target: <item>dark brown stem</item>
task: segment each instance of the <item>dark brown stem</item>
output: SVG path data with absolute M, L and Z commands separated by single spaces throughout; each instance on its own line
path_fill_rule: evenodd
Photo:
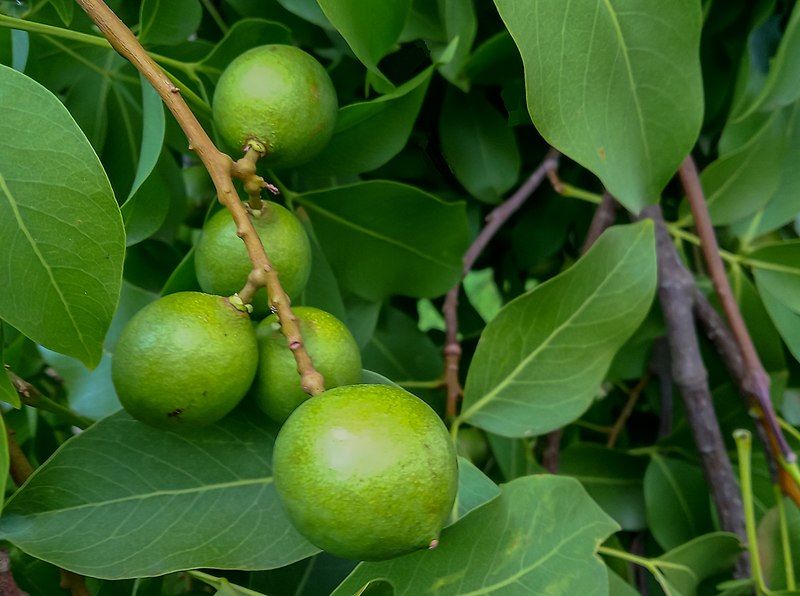
M 522 206 L 541 184 L 548 172 L 557 168 L 560 155 L 555 149 L 551 149 L 537 168 L 512 196 L 491 211 L 485 219 L 485 224 L 464 255 L 462 262 L 462 278 L 467 275 L 486 247 L 506 221 Z M 446 335 L 444 348 L 445 366 L 445 382 L 447 390 L 446 412 L 449 419 L 457 415 L 458 401 L 462 393 L 462 389 L 459 377 L 459 368 L 461 348 L 458 338 L 458 316 L 457 311 L 461 280 L 446 295 L 443 307 L 443 314 L 445 319 Z
M 785 439 L 775 414 L 770 395 L 770 379 L 761 362 L 732 291 L 723 262 L 719 253 L 719 248 L 695 162 L 690 154 L 679 167 L 679 175 L 692 211 L 694 221 L 699 236 L 706 265 L 717 295 L 724 311 L 743 362 L 743 376 L 740 386 L 744 392 L 750 396 L 757 406 L 757 415 L 763 419 L 765 429 L 771 444 L 771 456 L 777 461 L 784 461 L 791 465 L 797 463 L 797 458 Z M 781 483 L 785 491 L 787 483 L 795 488 L 791 493 L 796 500 L 800 489 L 789 475 L 785 475 Z
M 239 296 L 245 304 L 250 303 L 256 291 L 263 287 L 267 290 L 271 308 L 275 311 L 281 324 L 281 329 L 294 355 L 303 388 L 308 394 L 315 395 L 324 391 L 324 379 L 314 366 L 304 346 L 298 323 L 290 308 L 290 301 L 279 282 L 278 273 L 273 266 L 250 219 L 248 212 L 235 190 L 232 179 L 236 174 L 237 167 L 231 158 L 216 147 L 181 96 L 180 91 L 146 52 L 133 34 L 127 27 L 102 0 L 76 0 L 118 53 L 128 60 L 151 83 L 173 115 L 189 141 L 189 148 L 195 151 L 208 171 L 218 194 L 218 199 L 230 212 L 237 225 L 237 235 L 243 240 L 253 267 L 246 284 Z
M 699 452 L 704 473 L 723 529 L 734 533 L 746 541 L 745 524 L 742 502 L 731 464 L 722 437 L 708 384 L 707 373 L 702 358 L 692 313 L 695 284 L 693 276 L 682 264 L 664 223 L 660 207 L 656 205 L 646 208 L 641 216 L 650 217 L 655 223 L 658 274 L 658 292 L 666 327 L 672 365 L 672 376 L 682 395 L 686 409 L 686 416 Z M 737 564 L 736 577 L 749 577 L 749 562 L 744 554 Z
M 581 249 L 581 254 L 585 254 L 604 231 L 615 222 L 618 204 L 610 193 L 604 192 L 602 200 L 595 211 Z M 558 428 L 548 433 L 545 438 L 545 445 L 542 455 L 542 465 L 551 473 L 556 473 L 558 469 L 560 450 L 560 444 L 564 429 Z M 563 185 L 558 176 L 557 170 L 554 168 L 548 171 L 548 178 L 555 191 L 559 193 L 563 192 Z

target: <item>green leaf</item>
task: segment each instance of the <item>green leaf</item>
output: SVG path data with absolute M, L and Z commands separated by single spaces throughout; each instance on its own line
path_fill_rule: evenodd
M 451 524 L 460 519 L 475 509 L 500 495 L 502 490 L 466 458 L 458 456 L 459 485 L 454 508 L 455 520 Z
M 703 170 L 701 177 L 713 223 L 717 225 L 727 225 L 746 218 L 763 209 L 771 202 L 777 203 L 772 209 L 781 208 L 787 196 L 793 197 L 800 183 L 795 172 L 794 164 L 800 151 L 800 127 L 797 123 L 800 106 L 795 106 L 774 113 L 755 131 L 746 143 L 732 151 L 723 155 Z
M 701 536 L 673 549 L 653 560 L 660 570 L 664 580 L 659 582 L 669 596 L 693 596 L 696 592 L 697 587 L 702 580 L 732 568 L 742 549 L 742 543 L 736 535 L 722 531 Z
M 796 76 L 797 70 L 800 66 L 800 6 L 796 5 L 787 24 L 776 54 L 770 65 L 769 73 L 761 92 L 747 111 L 739 119 L 743 119 L 757 110 L 766 110 L 773 109 L 787 105 L 800 98 L 800 85 Z
M 271 453 L 276 431 L 259 416 L 239 410 L 212 427 L 192 433 L 179 434 L 147 427 L 122 412 L 110 416 L 66 443 L 54 456 L 34 473 L 29 482 L 10 499 L 0 523 L 0 535 L 33 556 L 78 573 L 106 579 L 116 579 L 158 575 L 196 567 L 229 568 L 248 570 L 273 568 L 291 563 L 317 552 L 292 527 L 279 502 L 271 477 Z
M 302 169 L 317 176 L 355 174 L 373 170 L 383 165 L 403 149 L 407 142 L 425 96 L 433 71 L 430 67 L 394 90 L 373 100 L 350 104 L 339 109 L 334 135 L 325 149 L 308 164 Z
M 559 473 L 578 479 L 596 503 L 626 531 L 644 530 L 648 526 L 645 517 L 645 502 L 643 488 L 643 479 L 647 460 L 598 445 L 589 443 L 578 443 L 564 449 L 559 460 Z
M 462 255 L 469 241 L 464 203 L 447 203 L 417 188 L 391 181 L 368 181 L 300 195 L 293 200 L 306 209 L 325 253 L 342 287 L 370 300 L 380 300 L 392 294 L 401 294 L 416 297 L 434 297 L 444 293 L 459 279 Z
M 215 82 L 230 62 L 242 53 L 252 48 L 266 44 L 292 44 L 291 31 L 284 25 L 277 22 L 255 18 L 247 18 L 238 21 L 234 24 L 219 43 L 198 63 L 197 68 Z
M 549 143 L 596 174 L 611 193 L 631 211 L 637 212 L 645 205 L 654 203 L 698 138 L 703 115 L 703 94 L 699 54 L 702 18 L 699 0 L 666 0 L 643 8 L 639 0 L 577 0 L 570 2 L 551 2 L 523 0 L 495 0 L 498 10 L 520 51 L 524 64 L 528 107 L 535 126 Z
M 758 526 L 758 541 L 760 554 L 765 577 L 768 585 L 773 589 L 786 589 L 786 568 L 781 533 L 781 518 L 777 507 L 773 507 L 764 516 Z M 794 502 L 787 497 L 782 497 L 786 526 L 784 530 L 789 539 L 789 544 L 795 577 L 800 577 L 800 522 L 800 510 Z
M 94 420 L 102 418 L 119 410 L 121 406 L 116 395 L 111 376 L 111 364 L 116 343 L 125 325 L 139 310 L 157 298 L 155 294 L 137 287 L 125 281 L 122 286 L 119 306 L 115 314 L 104 342 L 103 355 L 98 366 L 90 371 L 77 359 L 44 349 L 40 350 L 43 358 L 61 377 L 68 392 L 68 398 L 71 409 L 81 415 Z
M 16 408 L 21 408 L 21 403 L 20 398 L 9 377 L 5 369 L 5 361 L 3 353 L 5 345 L 4 330 L 4 326 L 0 320 L 0 400 L 9 404 Z M 7 441 L 0 441 L 5 444 Z M 0 435 L 1 440 L 4 435 Z
M 196 32 L 202 18 L 202 9 L 198 0 L 143 0 L 141 5 L 139 42 L 146 46 L 163 45 L 176 45 L 186 41 L 190 35 Z
M 165 130 L 165 117 L 161 99 L 155 90 L 144 77 L 140 77 L 142 94 L 142 130 L 140 152 L 134 179 L 126 201 L 122 204 L 121 209 L 126 228 L 126 239 L 129 246 L 147 238 L 159 229 L 165 218 L 169 208 L 169 201 L 163 200 L 167 190 L 159 192 L 151 186 L 160 183 L 156 180 L 150 180 L 159 158 L 163 145 Z M 151 182 L 149 186 L 143 186 L 147 180 Z
M 595 554 L 597 546 L 618 527 L 589 497 L 576 480 L 549 475 L 523 477 L 501 486 L 501 494 L 443 531 L 439 547 L 432 551 L 419 551 L 390 561 L 360 564 L 336 590 L 334 596 L 352 595 L 371 582 L 380 579 L 390 583 L 398 593 L 415 594 L 435 593 L 440 596 L 466 594 L 603 594 L 607 588 L 606 568 Z
M 585 411 L 599 392 L 601 383 L 616 353 L 643 321 L 654 297 L 656 282 L 655 244 L 652 223 L 642 223 L 612 227 L 603 234 L 588 253 L 569 269 L 506 305 L 483 332 L 468 373 L 461 418 L 490 432 L 511 437 L 540 435 L 571 422 Z
M 376 8 L 370 0 L 317 0 L 326 17 L 347 42 L 355 55 L 370 71 L 379 74 L 378 63 L 395 45 L 405 24 L 411 5 L 411 0 L 396 0 L 381 4 L 380 9 Z
M 3 501 L 5 497 L 7 481 L 9 477 L 9 457 L 7 433 L 3 416 L 0 416 L 0 446 L 0 509 L 3 505 Z M 3 376 L 7 377 L 4 371 L 0 371 Z
M 55 96 L 30 79 L 4 66 L 0 66 L 0 99 L 6 116 L 0 123 L 0 263 L 0 287 L 13 290 L 0 292 L 0 316 L 33 340 L 52 349 L 78 358 L 89 366 L 94 366 L 100 361 L 103 338 L 109 326 L 119 295 L 125 242 L 121 216 L 103 168 L 84 135 Z
M 532 454 L 532 447 L 529 439 L 518 439 L 501 436 L 490 433 L 486 435 L 496 462 L 504 478 L 508 481 L 535 473 L 540 473 L 544 471 L 542 467 L 538 465 Z
M 647 468 L 644 479 L 644 493 L 648 525 L 654 537 L 661 547 L 668 550 L 689 541 L 693 538 L 711 531 L 713 527 L 709 498 L 709 491 L 701 471 L 698 467 L 679 460 L 671 459 L 654 454 Z
M 163 286 L 161 293 L 162 296 L 182 291 L 200 291 L 201 289 L 197 280 L 194 259 L 194 247 L 192 247 L 173 271 Z
M 502 197 L 518 180 L 520 169 L 520 157 L 515 138 L 504 116 L 497 112 L 483 96 L 473 93 L 466 96 L 450 88 L 444 99 L 439 127 L 443 154 L 456 177 L 472 196 L 487 203 L 498 203 Z
M 68 26 L 73 22 L 75 3 L 70 0 L 49 0 L 49 2 L 56 10 L 64 25 Z
M 432 56 L 435 60 L 444 62 L 439 68 L 440 73 L 453 84 L 458 86 L 464 91 L 468 91 L 468 83 L 462 73 L 465 65 L 469 59 L 471 50 L 477 31 L 478 25 L 473 0 L 437 0 L 441 20 L 444 26 L 447 41 L 439 47 L 433 47 Z M 445 62 L 444 57 L 452 43 L 456 43 L 454 55 Z

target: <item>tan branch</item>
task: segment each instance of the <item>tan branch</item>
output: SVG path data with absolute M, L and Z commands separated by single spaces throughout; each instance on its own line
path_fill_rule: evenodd
M 175 118 L 189 141 L 189 149 L 195 151 L 210 175 L 217 192 L 219 201 L 229 210 L 237 226 L 237 235 L 243 240 L 253 267 L 245 286 L 239 295 L 244 303 L 249 303 L 258 289 L 265 287 L 268 294 L 270 305 L 279 318 L 281 329 L 295 357 L 303 388 L 308 394 L 315 395 L 324 391 L 324 381 L 321 374 L 314 369 L 312 361 L 305 349 L 297 320 L 291 311 L 289 298 L 280 284 L 277 271 L 273 267 L 249 216 L 234 187 L 232 177 L 239 175 L 241 163 L 235 165 L 233 160 L 217 148 L 181 96 L 180 91 L 147 53 L 130 30 L 102 0 L 76 0 L 97 26 L 116 51 L 130 62 L 151 83 Z

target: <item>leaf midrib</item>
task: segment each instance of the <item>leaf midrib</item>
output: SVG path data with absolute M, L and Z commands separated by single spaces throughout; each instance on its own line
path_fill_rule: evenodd
M 541 352 L 551 344 L 564 329 L 571 325 L 576 318 L 581 315 L 584 311 L 595 299 L 626 260 L 634 248 L 638 243 L 643 233 L 641 230 L 637 236 L 620 259 L 602 281 L 587 298 L 581 306 L 561 324 L 554 329 L 549 336 L 544 339 L 542 343 L 519 363 L 510 374 L 491 391 L 476 402 L 458 417 L 462 420 L 466 420 L 483 407 L 486 402 L 492 399 L 515 379 Z
M 10 189 L 1 171 L 0 174 L 0 194 L 6 197 L 13 213 L 16 221 L 20 230 L 28 241 L 34 253 L 44 269 L 54 289 L 60 300 L 76 334 L 87 356 L 91 356 L 91 351 L 86 343 L 85 338 L 79 327 L 70 307 L 53 273 L 52 269 L 43 256 L 35 239 L 28 229 L 23 220 L 19 211 L 19 206 Z
M 91 508 L 99 508 L 131 501 L 141 501 L 156 497 L 185 495 L 245 486 L 266 485 L 273 483 L 273 476 L 260 478 L 242 479 L 228 482 L 204 485 L 182 489 L 162 490 L 149 493 L 136 494 L 109 500 L 86 503 L 70 507 L 32 513 L 29 515 L 37 517 L 76 511 Z M 7 512 L 4 517 L 9 518 L 14 512 Z M 27 515 L 20 513 L 19 516 Z
M 458 268 L 439 260 L 393 238 L 386 236 L 362 226 L 335 214 L 306 199 L 298 197 L 294 200 L 304 205 L 308 209 L 315 211 L 344 226 L 349 227 L 365 235 L 372 237 L 377 240 L 393 245 L 422 259 L 430 262 L 449 270 L 458 270 Z

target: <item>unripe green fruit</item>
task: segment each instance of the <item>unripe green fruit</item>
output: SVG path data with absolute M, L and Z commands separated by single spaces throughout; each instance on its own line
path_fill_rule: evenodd
M 251 49 L 234 59 L 224 71 L 218 82 L 213 99 L 213 117 L 217 130 L 231 149 L 239 151 L 250 140 L 259 141 L 267 151 L 264 160 L 269 167 L 293 167 L 307 161 L 327 145 L 333 133 L 337 115 L 338 104 L 335 89 L 327 72 L 311 55 L 296 47 L 285 45 L 266 45 Z
M 467 458 L 472 463 L 478 467 L 482 467 L 487 462 L 489 454 L 489 448 L 487 440 L 483 432 L 479 429 L 472 427 L 463 427 L 458 431 L 457 442 L 457 453 L 463 457 Z
M 222 418 L 236 406 L 251 385 L 257 366 L 257 344 L 253 327 L 247 314 L 235 309 L 226 298 L 195 292 L 180 292 L 163 297 L 143 308 L 128 322 L 116 346 L 112 364 L 112 378 L 120 401 L 129 414 L 141 421 L 160 428 L 179 429 L 197 428 L 211 424 Z
M 252 268 L 245 245 L 236 233 L 236 224 L 226 210 L 221 210 L 208 220 L 195 250 L 195 269 L 200 286 L 206 292 L 226 296 L 231 295 L 242 289 Z M 259 215 L 250 218 L 268 253 L 270 260 L 277 271 L 284 291 L 292 298 L 297 297 L 305 288 L 311 269 L 311 249 L 308 237 L 300 221 L 289 211 L 277 203 L 265 201 Z M 269 312 L 267 296 L 265 290 L 259 290 L 253 300 L 254 315 L 262 316 Z
M 273 459 L 273 470 L 275 486 L 294 525 L 311 543 L 335 555 L 356 560 L 379 560 L 394 557 L 413 550 L 435 546 L 441 529 L 449 516 L 456 495 L 458 474 L 455 452 L 443 423 L 426 403 L 400 388 L 378 385 L 354 385 L 332 389 L 301 404 L 282 427 L 275 444 Z
M 283 423 L 296 408 L 309 397 L 302 388 L 294 356 L 281 332 L 276 315 L 271 315 L 258 324 L 257 335 L 259 347 L 259 365 L 253 390 L 257 402 L 263 411 L 277 422 Z M 334 316 L 317 308 L 300 306 L 292 309 L 297 318 L 305 347 L 314 364 L 316 370 L 323 375 L 325 385 L 328 389 L 358 383 L 361 377 L 362 367 L 358 345 L 346 326 Z

